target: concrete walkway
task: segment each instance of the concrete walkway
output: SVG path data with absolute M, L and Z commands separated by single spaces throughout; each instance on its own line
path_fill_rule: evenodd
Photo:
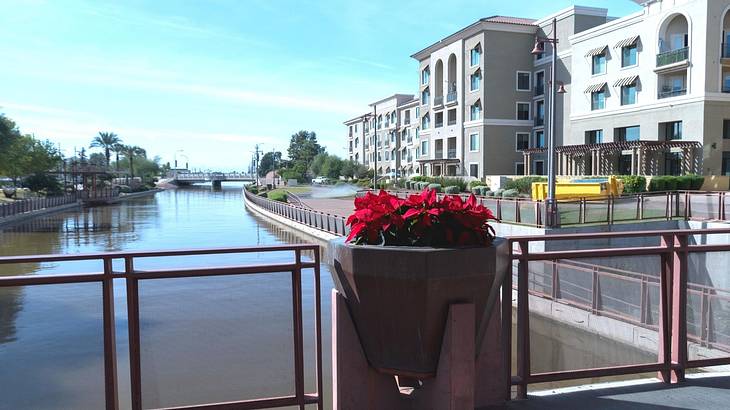
M 326 213 L 347 217 L 354 212 L 354 204 L 352 198 L 346 198 L 342 199 L 336 198 L 311 198 L 301 197 L 302 202 L 303 202 L 312 209 Z
M 730 408 L 730 373 L 722 376 L 711 376 L 707 374 L 689 375 L 684 384 L 668 385 L 660 382 L 642 381 L 611 383 L 596 385 L 591 390 L 585 387 L 562 389 L 551 392 L 537 393 L 529 395 L 527 400 L 513 401 L 503 406 L 493 407 L 484 410 L 544 410 L 548 409 L 573 410 L 692 410 L 724 410 Z

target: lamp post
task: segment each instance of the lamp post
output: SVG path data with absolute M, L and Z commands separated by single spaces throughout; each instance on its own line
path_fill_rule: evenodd
M 373 162 L 374 168 L 373 189 L 377 189 L 377 180 L 378 176 L 377 165 L 377 156 L 379 152 L 377 144 L 378 140 L 378 129 L 377 110 L 377 106 L 373 104 L 373 108 L 374 112 L 373 115 L 373 120 L 374 144 L 373 142 L 374 152 Z
M 552 26 L 552 37 L 537 37 L 532 54 L 539 55 L 544 53 L 544 43 L 552 44 L 551 79 L 549 82 L 550 92 L 550 102 L 549 106 L 550 118 L 550 124 L 548 138 L 548 191 L 546 201 L 546 220 L 545 225 L 548 227 L 554 227 L 558 226 L 559 220 L 556 203 L 555 194 L 556 175 L 555 162 L 555 141 L 556 119 L 556 100 L 557 94 L 565 94 L 566 91 L 563 83 L 558 84 L 556 80 L 557 45 L 558 43 L 556 25 L 557 27 L 557 19 L 553 17 Z

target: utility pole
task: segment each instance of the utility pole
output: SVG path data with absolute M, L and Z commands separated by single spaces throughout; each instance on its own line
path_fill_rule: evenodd
M 258 173 L 259 167 L 259 159 L 260 161 L 259 153 L 262 152 L 260 153 L 264 152 L 259 150 L 259 144 L 255 144 L 255 155 L 254 159 L 255 169 L 254 168 L 256 184 L 258 186 L 260 185 L 259 176 L 259 171 Z

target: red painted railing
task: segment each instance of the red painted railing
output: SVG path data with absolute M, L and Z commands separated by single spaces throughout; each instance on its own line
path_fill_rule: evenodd
M 87 254 L 0 257 L 0 265 L 31 263 L 97 261 L 103 263 L 103 272 L 57 275 L 0 276 L 0 288 L 7 287 L 69 284 L 74 283 L 102 283 L 103 317 L 105 407 L 109 410 L 119 409 L 115 323 L 115 307 L 113 283 L 116 278 L 126 282 L 126 297 L 128 316 L 129 356 L 132 410 L 140 410 L 142 406 L 140 320 L 138 287 L 140 282 L 165 279 L 235 275 L 265 274 L 291 272 L 294 340 L 295 392 L 290 396 L 188 406 L 185 409 L 258 409 L 294 406 L 304 409 L 306 405 L 316 405 L 318 409 L 323 409 L 322 382 L 322 359 L 320 273 L 319 245 L 285 245 L 275 246 L 135 252 L 119 252 Z M 171 268 L 155 270 L 140 270 L 135 268 L 135 262 L 147 258 L 258 253 L 293 252 L 292 262 L 258 265 L 220 266 L 201 268 Z M 314 269 L 315 327 L 316 391 L 312 393 L 305 392 L 302 290 L 302 269 Z M 124 272 L 114 271 L 112 263 L 116 260 L 124 261 Z M 305 253 L 313 253 L 311 260 L 303 257 Z
M 644 231 L 511 237 L 511 258 L 517 262 L 517 373 L 514 377 L 508 367 L 509 377 L 518 389 L 518 397 L 526 398 L 528 384 L 651 372 L 658 372 L 660 378 L 666 382 L 678 382 L 684 379 L 685 369 L 730 364 L 730 357 L 689 360 L 687 347 L 688 333 L 687 329 L 688 263 L 689 255 L 695 253 L 730 252 L 730 243 L 704 244 L 706 236 L 730 233 L 730 229 L 712 229 L 707 230 L 688 230 Z M 612 366 L 603 368 L 533 373 L 530 366 L 529 302 L 530 288 L 530 262 L 562 263 L 574 259 L 617 257 L 633 257 L 638 256 L 658 256 L 660 260 L 658 284 L 659 288 L 659 320 L 658 324 L 659 344 L 658 361 L 653 363 Z M 555 241 L 567 241 L 578 244 L 593 240 L 614 240 L 649 237 L 659 238 L 659 246 L 636 246 L 624 248 L 590 248 L 576 250 L 540 251 L 531 250 L 529 245 L 541 243 L 548 244 Z M 502 288 L 502 329 L 505 336 L 502 341 L 506 364 L 511 362 L 512 292 L 513 275 L 506 275 Z M 695 237 L 703 237 L 702 244 L 691 244 Z

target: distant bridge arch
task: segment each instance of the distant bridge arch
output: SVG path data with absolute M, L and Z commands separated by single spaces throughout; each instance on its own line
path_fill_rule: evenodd
M 255 182 L 256 177 L 252 174 L 233 172 L 172 172 L 169 176 L 171 183 L 178 185 L 187 185 L 199 183 L 211 182 L 216 187 L 220 187 L 224 181 L 235 182 Z

